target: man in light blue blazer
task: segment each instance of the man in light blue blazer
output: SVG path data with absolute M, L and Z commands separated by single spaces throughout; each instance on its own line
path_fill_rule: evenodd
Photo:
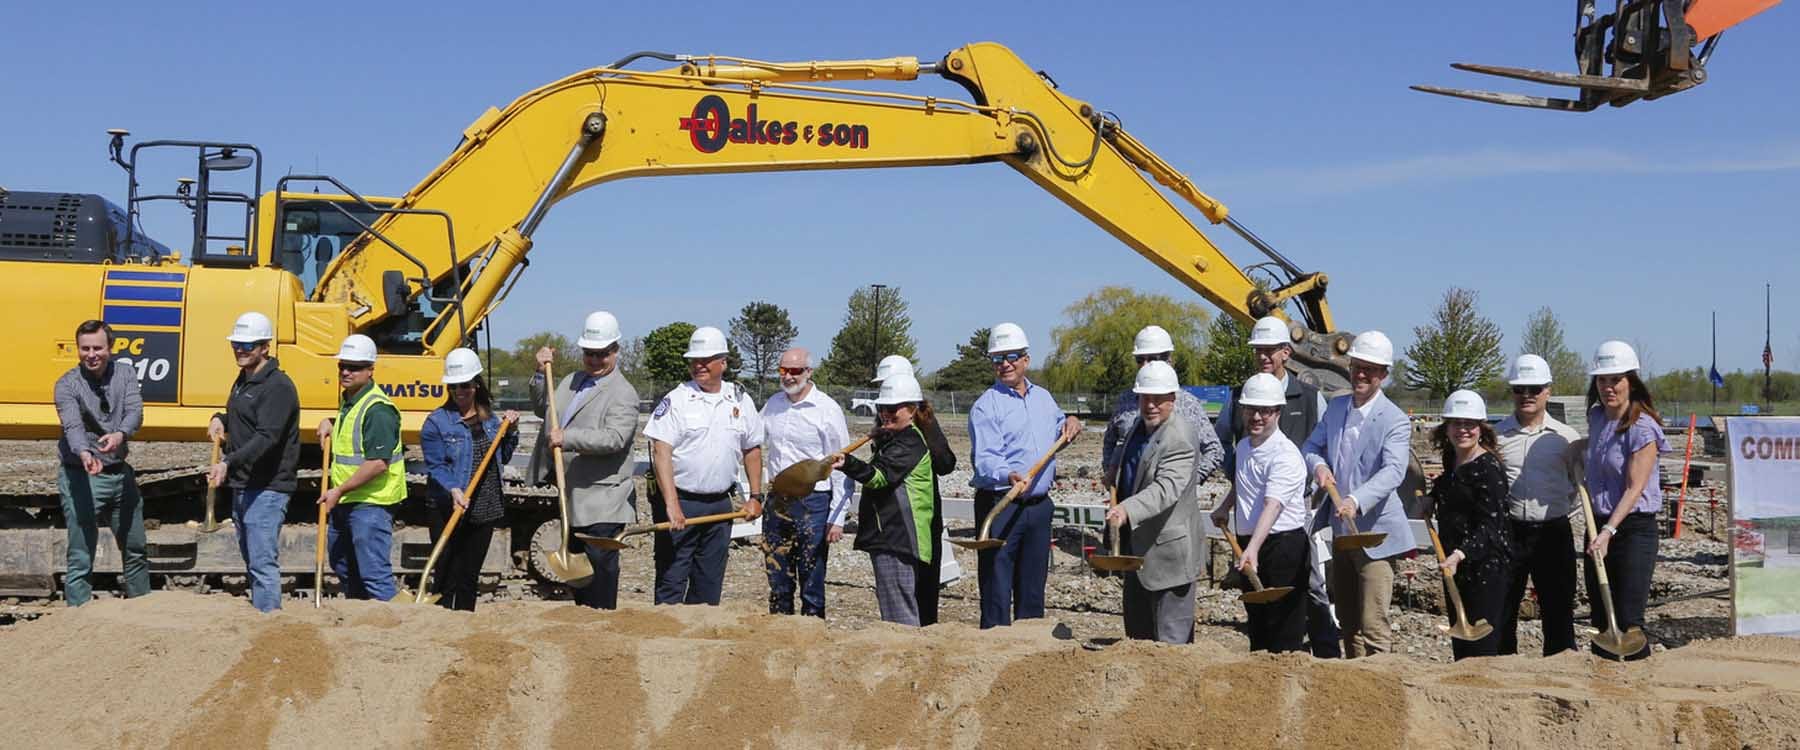
M 1345 518 L 1353 518 L 1354 532 L 1378 532 L 1388 534 L 1381 544 L 1367 549 L 1334 552 L 1328 572 L 1328 586 L 1336 605 L 1346 659 L 1389 651 L 1391 636 L 1388 614 L 1395 578 L 1393 559 L 1415 547 L 1403 504 L 1397 493 L 1410 461 L 1410 419 L 1380 391 L 1392 364 L 1393 346 L 1379 330 L 1358 334 L 1350 350 L 1352 394 L 1333 399 L 1302 449 L 1309 470 L 1320 485 L 1336 485 L 1342 503 L 1321 503 L 1311 525 L 1314 532 L 1329 524 L 1336 533 L 1353 533 Z

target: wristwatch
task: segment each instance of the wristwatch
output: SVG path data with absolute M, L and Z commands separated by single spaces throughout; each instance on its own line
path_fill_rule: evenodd
M 750 493 L 749 497 L 753 501 L 760 503 L 764 502 L 765 498 L 765 493 L 759 491 Z
M 1602 526 L 1602 530 L 1610 534 L 1616 535 L 1617 529 L 1616 527 L 1610 524 Z

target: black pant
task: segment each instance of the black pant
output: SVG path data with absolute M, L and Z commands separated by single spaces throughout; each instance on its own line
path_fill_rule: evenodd
M 431 591 L 440 594 L 439 606 L 452 610 L 475 611 L 480 572 L 496 525 L 472 523 L 465 516 L 457 525 L 445 546 L 432 577 Z M 450 506 L 433 503 L 431 507 L 430 536 L 435 546 L 451 513 Z
M 1463 605 L 1466 609 L 1466 619 L 1472 624 L 1483 619 L 1492 624 L 1498 623 L 1510 589 L 1509 584 L 1508 565 L 1504 563 L 1489 563 L 1478 565 L 1465 560 L 1458 568 L 1455 581 Z M 1502 629 L 1496 625 L 1488 635 L 1476 641 L 1451 640 L 1453 658 L 1457 660 L 1475 656 L 1493 656 L 1501 654 Z M 1453 626 L 1458 622 L 1454 611 L 1447 605 L 1445 613 L 1448 620 Z
M 915 595 L 918 605 L 919 618 L 921 627 L 938 623 L 941 569 L 945 555 L 950 554 L 944 548 L 942 528 L 935 525 L 932 531 L 932 562 L 926 563 L 915 560 Z M 941 506 L 936 517 L 942 519 Z
M 1264 604 L 1245 604 L 1251 651 L 1287 652 L 1304 650 L 1307 631 L 1307 605 L 1310 570 L 1307 535 L 1302 528 L 1269 534 L 1259 549 L 1257 571 L 1259 579 L 1265 588 L 1291 586 L 1295 590 L 1275 601 Z M 1239 545 L 1248 545 L 1251 535 L 1238 535 Z
M 570 553 L 585 553 L 595 572 L 588 585 L 571 590 L 572 598 L 580 605 L 599 609 L 612 610 L 617 608 L 617 597 L 620 568 L 620 551 L 587 545 L 571 536 Z M 575 528 L 571 531 L 598 537 L 613 537 L 626 528 L 624 523 L 596 523 Z
M 1659 542 L 1655 513 L 1634 511 L 1621 523 L 1609 543 L 1605 564 L 1609 578 L 1612 605 L 1620 632 L 1644 625 L 1648 598 Z M 1605 609 L 1599 601 L 1599 586 L 1591 556 L 1584 555 L 1584 574 L 1591 605 L 1591 621 L 1594 627 L 1604 630 L 1607 626 Z M 1650 647 L 1647 641 L 1645 648 L 1638 653 L 1624 657 L 1627 661 L 1647 658 L 1650 654 Z M 1594 654 L 1611 657 L 1595 647 L 1591 647 Z
M 1548 656 L 1576 648 L 1573 615 L 1576 569 L 1576 556 L 1569 517 L 1563 517 L 1539 522 L 1508 520 L 1513 542 L 1512 569 L 1509 577 L 1510 583 L 1496 627 L 1501 636 L 1499 654 L 1516 654 L 1518 617 L 1528 578 L 1535 589 L 1543 635 L 1543 655 Z
M 718 605 L 721 600 L 731 527 L 730 523 L 713 523 L 677 531 L 655 532 L 655 556 L 656 578 L 654 599 L 656 604 L 701 604 Z M 678 490 L 679 505 L 685 518 L 733 512 L 730 498 L 723 493 L 697 496 Z M 653 518 L 658 523 L 668 520 L 665 506 L 659 502 L 651 502 Z

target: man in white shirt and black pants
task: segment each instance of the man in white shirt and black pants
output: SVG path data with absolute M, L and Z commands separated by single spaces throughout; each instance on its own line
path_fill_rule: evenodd
M 802 615 L 824 618 L 826 573 L 830 544 L 842 538 L 844 516 L 851 500 L 850 479 L 836 471 L 816 484 L 811 493 L 764 517 L 762 533 L 765 566 L 769 579 L 770 614 L 793 614 L 795 586 L 799 582 Z M 850 441 L 843 409 L 811 381 L 812 369 L 808 350 L 796 347 L 783 353 L 779 361 L 780 390 L 769 399 L 761 413 L 765 434 L 765 467 L 770 478 L 800 461 L 819 459 L 843 449 Z
M 662 501 L 650 503 L 655 521 L 671 523 L 670 531 L 657 533 L 655 604 L 720 604 L 730 535 L 729 524 L 713 524 L 687 529 L 687 518 L 732 512 L 731 497 L 740 463 L 749 482 L 749 496 L 743 508 L 752 519 L 761 514 L 763 426 L 752 399 L 737 384 L 723 382 L 728 350 L 722 331 L 706 325 L 693 331 L 686 354 L 692 379 L 671 391 L 658 405 L 644 431 L 650 442 L 655 481 Z
M 1546 361 L 1537 355 L 1525 354 L 1516 359 L 1508 377 L 1515 407 L 1513 413 L 1496 426 L 1501 457 L 1509 480 L 1508 519 L 1513 544 L 1511 581 L 1497 628 L 1500 632 L 1499 654 L 1517 654 L 1517 621 L 1528 578 L 1536 588 L 1539 614 L 1543 629 L 1543 656 L 1576 648 L 1573 614 L 1576 569 L 1570 517 L 1582 473 L 1569 445 L 1580 438 L 1576 431 L 1545 413 L 1553 377 Z

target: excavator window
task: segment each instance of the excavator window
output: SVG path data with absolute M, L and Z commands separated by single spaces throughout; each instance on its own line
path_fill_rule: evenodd
M 281 251 L 276 261 L 282 268 L 300 279 L 307 296 L 312 295 L 320 278 L 331 261 L 347 247 L 362 231 L 356 220 L 371 224 L 383 216 L 381 211 L 371 211 L 351 201 L 332 201 L 325 199 L 284 200 L 282 207 L 282 220 L 277 228 L 276 245 Z M 337 206 L 349 212 L 355 220 L 340 213 Z

